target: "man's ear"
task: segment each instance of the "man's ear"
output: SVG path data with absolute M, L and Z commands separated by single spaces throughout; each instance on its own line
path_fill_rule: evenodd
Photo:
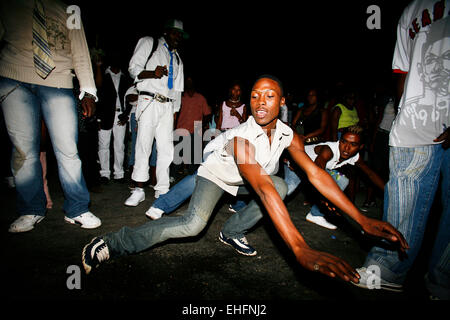
M 285 97 L 282 97 L 280 101 L 280 106 L 285 105 Z
M 359 148 L 359 150 L 362 150 L 364 148 L 364 144 L 361 144 Z

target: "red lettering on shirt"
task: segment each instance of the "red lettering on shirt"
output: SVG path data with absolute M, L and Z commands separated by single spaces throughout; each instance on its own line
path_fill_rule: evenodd
M 428 9 L 425 9 L 422 13 L 422 17 L 421 21 L 422 27 L 424 27 L 432 23 L 430 15 Z
M 420 31 L 421 27 L 425 27 L 431 24 L 431 23 L 443 18 L 445 11 L 445 0 L 440 0 L 435 3 L 433 7 L 433 20 L 432 22 L 431 16 L 428 9 L 423 10 L 420 20 L 421 20 L 420 24 L 417 22 L 418 18 L 414 19 L 411 24 L 411 28 L 409 28 L 409 35 L 412 40 L 415 38 L 416 34 Z
M 445 8 L 445 5 L 444 0 L 438 1 L 440 2 L 435 3 L 433 11 L 433 17 L 434 21 L 441 19 L 443 16 Z

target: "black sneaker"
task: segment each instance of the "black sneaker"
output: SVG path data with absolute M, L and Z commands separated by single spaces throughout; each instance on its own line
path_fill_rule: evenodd
M 374 201 L 370 202 L 365 202 L 361 208 L 359 209 L 364 212 L 368 212 L 370 209 L 371 208 L 377 207 L 376 206 L 376 202 Z
M 224 236 L 222 232 L 220 232 L 219 236 L 219 240 L 225 244 L 232 246 L 238 253 L 248 256 L 253 256 L 257 254 L 257 251 L 252 247 L 248 244 L 247 239 L 243 237 L 239 239 L 228 238 Z
M 82 255 L 82 261 L 86 274 L 89 274 L 93 268 L 97 267 L 101 262 L 109 259 L 109 251 L 107 246 L 103 239 L 97 237 L 92 239 L 92 241 L 83 248 Z

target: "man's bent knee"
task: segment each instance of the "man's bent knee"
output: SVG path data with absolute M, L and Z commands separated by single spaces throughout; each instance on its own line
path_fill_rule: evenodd
M 203 230 L 206 225 L 206 222 L 205 222 L 197 216 L 193 215 L 191 219 L 189 219 L 185 225 L 183 229 L 184 229 L 184 235 L 187 237 L 192 236 L 196 236 Z

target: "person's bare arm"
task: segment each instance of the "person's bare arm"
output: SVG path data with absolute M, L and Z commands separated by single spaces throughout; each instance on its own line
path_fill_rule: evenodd
M 246 140 L 239 138 L 235 138 L 233 146 L 228 152 L 233 155 L 240 171 L 244 179 L 248 181 L 260 198 L 279 234 L 295 255 L 298 262 L 305 268 L 312 271 L 317 271 L 331 277 L 338 277 L 346 281 L 352 281 L 357 283 L 359 277 L 357 273 L 348 263 L 341 259 L 325 252 L 321 252 L 314 250 L 308 246 L 304 239 L 291 220 L 289 213 L 283 201 L 276 190 L 270 176 L 266 174 L 261 166 L 256 162 L 254 154 L 254 146 Z
M 306 173 L 310 182 L 318 191 L 346 214 L 359 224 L 366 233 L 389 240 L 393 242 L 398 242 L 402 251 L 405 251 L 408 247 L 407 243 L 402 234 L 391 225 L 389 223 L 369 218 L 360 213 L 359 211 L 340 189 L 331 176 L 324 170 L 318 167 L 305 153 L 303 143 L 298 135 L 294 133 L 294 138 L 288 150 L 292 158 Z
M 151 71 L 152 70 L 144 70 L 138 75 L 138 79 L 159 79 L 163 77 L 168 75 L 168 71 L 166 66 L 157 66 L 155 70 Z
M 385 183 L 381 177 L 375 172 L 360 158 L 355 164 L 356 166 L 364 172 L 371 181 L 373 183 L 381 190 L 383 191 L 384 189 Z
M 317 155 L 316 159 L 314 161 L 315 164 L 322 169 L 325 169 L 328 162 L 328 161 L 332 159 L 333 155 L 333 153 L 331 149 L 328 145 L 318 145 L 320 146 L 315 146 L 314 151 Z

